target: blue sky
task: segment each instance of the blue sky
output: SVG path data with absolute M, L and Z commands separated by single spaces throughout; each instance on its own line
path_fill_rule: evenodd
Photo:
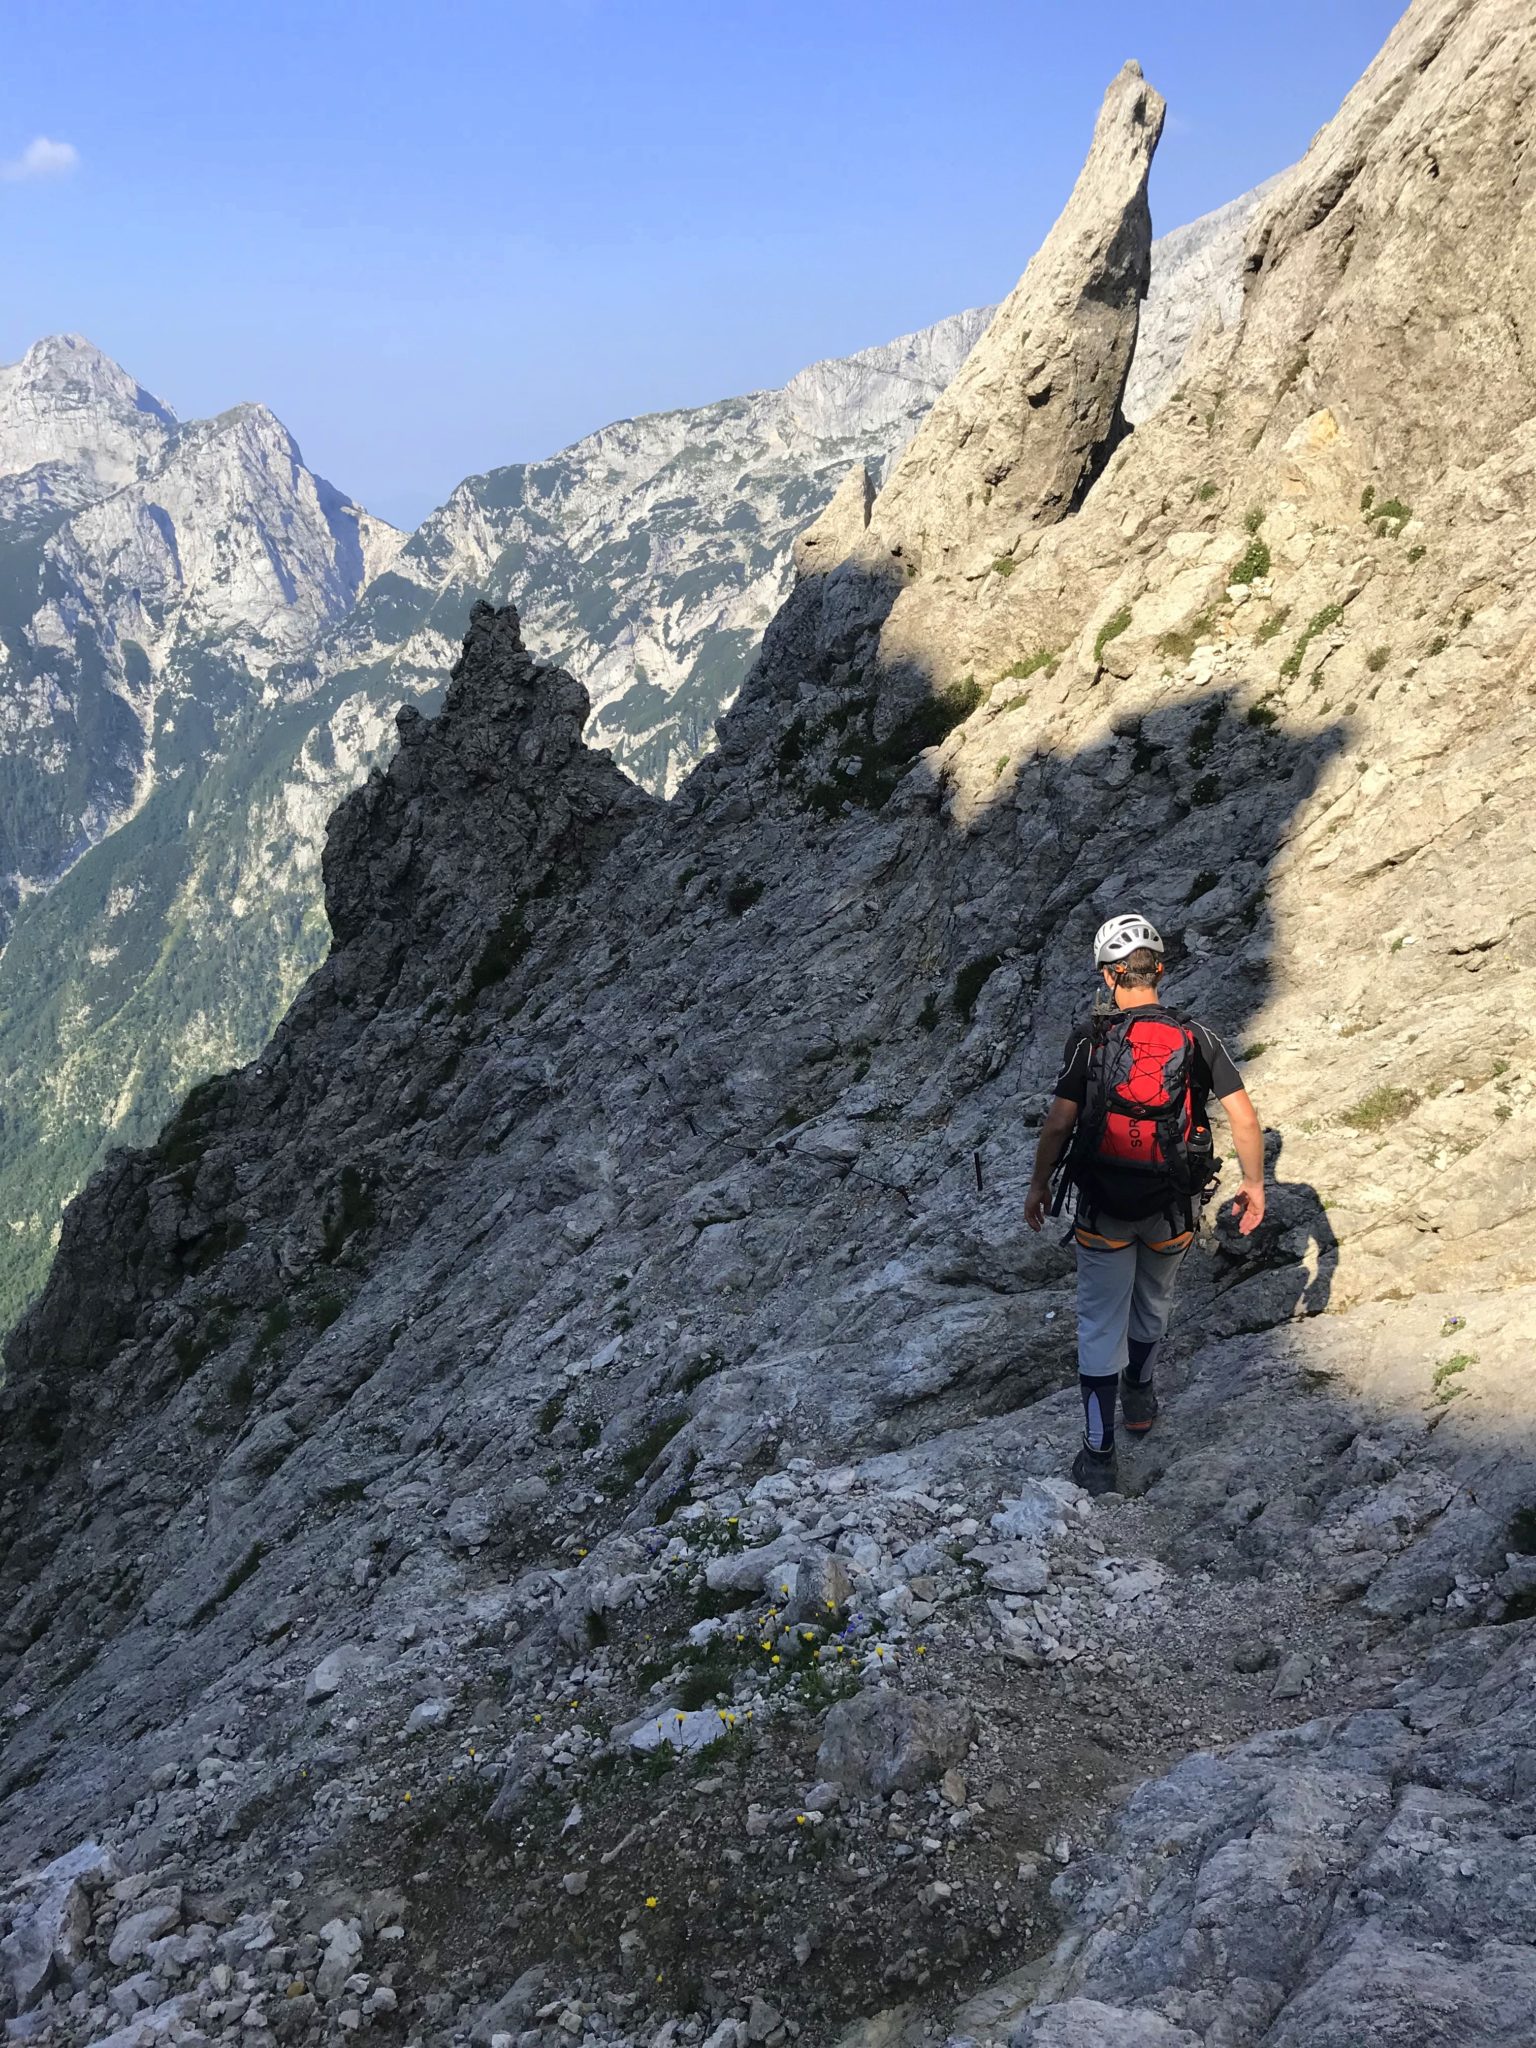
M 1282 9 L 1211 0 L 621 0 L 3 0 L 0 81 L 0 362 L 51 330 L 83 331 L 187 418 L 259 397 L 291 426 L 311 463 L 381 514 L 411 525 L 468 472 L 551 451 L 613 418 L 780 383 L 807 362 L 885 340 L 1008 290 L 1071 188 L 1107 78 L 1132 55 L 1171 103 L 1152 193 L 1160 232 L 1223 202 L 1296 158 L 1373 56 L 1401 11 L 1399 0 L 1290 0 Z

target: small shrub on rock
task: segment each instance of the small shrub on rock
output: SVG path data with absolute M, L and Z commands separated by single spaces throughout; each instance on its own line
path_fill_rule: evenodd
M 1231 573 L 1231 582 L 1235 584 L 1250 584 L 1269 575 L 1272 563 L 1271 552 L 1267 544 L 1255 536 Z
M 953 994 L 954 1008 L 964 1021 L 969 1022 L 982 988 L 1001 963 L 1001 955 L 990 954 L 973 960 L 962 967 L 956 975 Z

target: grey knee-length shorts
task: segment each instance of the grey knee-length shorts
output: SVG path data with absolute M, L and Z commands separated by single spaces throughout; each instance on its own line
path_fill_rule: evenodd
M 1171 1232 L 1167 1217 L 1161 1215 L 1134 1221 L 1097 1215 L 1091 1229 L 1080 1224 L 1073 1234 L 1077 1248 L 1077 1313 L 1079 1373 L 1097 1378 L 1124 1372 L 1128 1362 L 1128 1339 L 1156 1346 L 1168 1327 L 1178 1272 L 1193 1239 L 1193 1231 Z

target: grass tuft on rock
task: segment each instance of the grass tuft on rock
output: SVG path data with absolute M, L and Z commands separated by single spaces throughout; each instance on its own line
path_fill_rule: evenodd
M 1352 1129 L 1364 1131 L 1375 1131 L 1402 1120 L 1416 1107 L 1420 1098 L 1416 1091 L 1396 1084 L 1382 1084 L 1341 1114 L 1341 1121 Z
M 685 1411 L 656 1423 L 637 1440 L 620 1454 L 619 1466 L 631 1486 L 638 1484 L 656 1460 L 690 1419 Z
M 1015 661 L 1003 670 L 999 680 L 1027 680 L 1042 669 L 1054 674 L 1054 666 L 1059 660 L 1061 649 L 1041 648 L 1027 656 Z M 1016 698 L 1015 703 L 1025 701 Z
M 838 758 L 837 767 L 843 771 L 813 785 L 806 793 L 806 802 L 831 820 L 840 816 L 846 804 L 877 811 L 883 806 L 920 752 L 939 744 L 978 707 L 986 693 L 972 675 L 947 689 L 924 699 L 882 740 L 869 731 L 848 734 L 848 752 Z M 872 698 L 856 708 L 867 719 L 873 711 Z
M 1127 630 L 1132 622 L 1132 612 L 1129 606 L 1121 606 L 1100 628 L 1094 640 L 1094 655 L 1096 661 L 1100 661 L 1108 644 Z
M 1336 603 L 1325 607 L 1315 614 L 1282 664 L 1280 672 L 1283 677 L 1293 679 L 1299 675 L 1305 655 L 1311 643 L 1318 635 L 1331 629 L 1344 615 L 1343 603 Z
M 1458 1383 L 1469 1367 L 1477 1362 L 1477 1354 L 1460 1352 L 1437 1365 L 1432 1376 L 1431 1391 L 1437 1405 L 1446 1405 L 1458 1395 L 1466 1392 L 1465 1385 Z
M 739 917 L 756 904 L 764 893 L 765 886 L 762 881 L 739 874 L 727 890 L 724 901 L 726 909 L 732 916 Z

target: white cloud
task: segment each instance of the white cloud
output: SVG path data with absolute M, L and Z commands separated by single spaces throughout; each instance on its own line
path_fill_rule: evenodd
M 18 157 L 0 162 L 0 179 L 10 182 L 31 181 L 68 176 L 79 166 L 79 151 L 71 144 L 40 136 L 30 142 Z

